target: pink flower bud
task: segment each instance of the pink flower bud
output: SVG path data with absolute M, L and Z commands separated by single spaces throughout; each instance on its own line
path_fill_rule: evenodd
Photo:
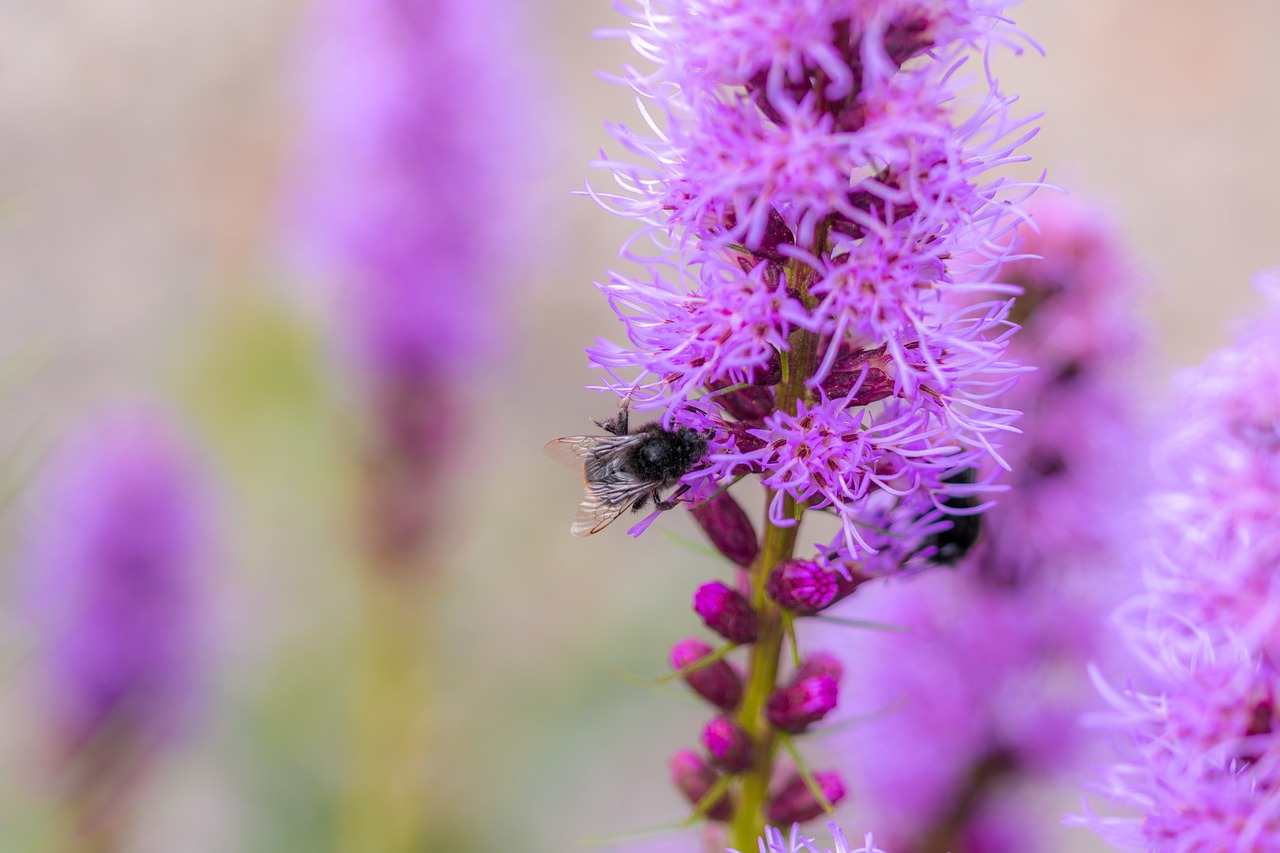
M 753 759 L 753 749 L 749 735 L 739 724 L 727 717 L 713 718 L 704 728 L 702 734 L 702 741 L 712 758 L 712 762 L 718 767 L 728 773 L 741 773 L 750 767 Z
M 781 826 L 788 826 L 795 823 L 803 823 L 821 816 L 825 810 L 798 773 L 792 773 L 766 806 L 766 815 L 769 823 Z M 831 771 L 821 771 L 813 774 L 815 782 L 828 802 L 833 806 L 842 801 L 846 794 L 844 783 L 838 773 Z
M 702 757 L 692 750 L 679 750 L 670 759 L 669 765 L 672 782 L 691 804 L 696 805 L 703 799 L 719 779 L 719 775 Z M 732 803 L 727 794 L 718 799 L 705 814 L 707 818 L 717 821 L 727 821 L 732 817 L 733 811 Z
M 852 593 L 862 583 L 870 578 L 855 572 L 848 579 L 838 573 L 807 560 L 788 560 L 777 567 L 771 572 L 766 585 L 767 594 L 782 607 L 798 615 L 811 615 L 819 612 Z
M 824 673 L 809 677 L 798 679 L 788 686 L 774 691 L 769 698 L 766 709 L 767 716 L 771 724 L 777 728 L 794 734 L 803 731 L 811 724 L 820 720 L 836 707 L 838 700 L 838 682 L 836 677 Z
M 776 409 L 775 397 L 772 389 L 766 386 L 749 385 L 728 392 L 715 394 L 713 399 L 722 405 L 726 411 L 739 421 L 760 421 Z M 708 387 L 714 391 L 731 387 L 736 384 L 730 380 L 718 380 L 710 383 Z
M 755 642 L 758 634 L 758 617 L 744 596 L 720 582 L 710 582 L 699 587 L 694 598 L 694 608 L 707 627 L 734 643 L 743 644 Z
M 725 491 L 691 509 L 694 518 L 706 534 L 715 548 L 728 559 L 740 566 L 749 567 L 759 552 L 758 536 L 750 520 L 745 512 L 729 493 Z
M 730 664 L 721 660 L 686 673 L 682 677 L 686 684 L 710 703 L 726 711 L 732 711 L 740 702 L 743 691 L 742 680 Z M 679 670 L 712 653 L 712 648 L 698 638 L 687 638 L 674 645 L 669 656 L 672 669 Z
M 838 681 L 843 676 L 843 667 L 838 658 L 829 652 L 817 651 L 806 657 L 801 666 L 793 677 L 792 683 L 824 674 L 830 676 Z
M 867 405 L 892 395 L 896 383 L 886 370 L 892 359 L 883 347 L 867 350 L 841 352 L 835 360 L 830 371 L 820 386 L 829 398 L 843 398 L 854 392 L 849 405 Z

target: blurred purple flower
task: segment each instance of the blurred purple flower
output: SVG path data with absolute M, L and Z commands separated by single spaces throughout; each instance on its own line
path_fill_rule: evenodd
M 1002 358 L 1009 333 L 1007 289 L 990 280 L 1024 187 L 1009 187 L 990 170 L 1019 159 L 1014 150 L 1033 133 L 994 85 L 979 99 L 960 98 L 957 71 L 969 50 L 1021 39 L 997 4 L 962 0 L 815 3 L 810 0 L 642 0 L 625 35 L 658 68 L 647 74 L 629 67 L 625 80 L 641 97 L 652 133 L 612 127 L 614 138 L 648 164 L 606 161 L 625 194 L 596 197 L 644 226 L 624 254 L 649 270 L 642 278 L 614 272 L 601 286 L 626 326 L 628 347 L 602 342 L 588 352 L 610 388 L 640 409 L 663 409 L 663 422 L 716 432 L 705 467 L 689 476 L 717 481 L 745 470 L 759 473 L 774 493 L 771 522 L 788 526 L 783 495 L 837 512 L 844 534 L 832 547 L 849 560 L 887 549 L 892 567 L 941 515 L 936 503 L 954 492 L 947 475 L 986 463 L 1015 413 L 986 402 L 1013 381 L 1015 367 Z M 786 375 L 802 370 L 801 406 L 784 401 L 751 422 L 733 420 L 747 410 L 706 391 L 756 381 L 782 354 Z M 841 374 L 839 397 L 822 390 L 838 363 L 860 365 Z M 955 295 L 986 292 L 989 300 L 955 307 Z M 816 349 L 794 352 L 798 334 Z
M 1138 674 L 1123 691 L 1097 682 L 1115 710 L 1110 719 L 1130 736 L 1130 748 L 1096 788 L 1139 813 L 1137 820 L 1090 816 L 1083 818 L 1114 842 L 1129 849 L 1158 849 L 1175 853 L 1205 850 L 1268 850 L 1280 847 L 1280 812 L 1275 793 L 1280 787 L 1280 737 L 1276 730 L 1276 703 L 1280 680 L 1280 590 L 1275 571 L 1280 559 L 1280 314 L 1280 285 L 1264 283 L 1271 303 L 1270 314 L 1235 342 L 1180 378 L 1177 414 L 1160 455 L 1162 486 L 1149 502 L 1143 565 L 1146 591 L 1123 606 L 1116 619 L 1137 663 Z
M 193 707 L 193 693 L 201 680 L 201 630 L 206 605 L 201 599 L 201 576 L 209 542 L 207 494 L 191 451 L 173 424 L 161 414 L 142 408 L 117 410 L 82 425 L 57 451 L 38 483 L 25 549 L 25 573 L 30 584 L 32 616 L 42 640 L 41 654 L 52 701 L 50 716 L 66 748 L 79 749 L 107 730 L 140 746 L 172 736 Z
M 516 29 L 520 5 L 512 0 L 317 0 L 303 42 L 305 111 L 287 225 L 289 247 L 311 278 L 333 287 L 333 324 L 360 384 L 367 415 L 364 534 L 376 563 L 391 574 L 411 570 L 445 505 L 441 488 L 461 416 L 459 397 L 480 364 L 493 359 L 506 335 L 505 295 L 525 272 L 514 259 L 533 244 L 520 203 L 536 134 L 531 132 L 530 64 L 522 60 Z
M 1076 202 L 1053 197 L 1030 204 L 1036 231 L 1029 229 L 1019 249 L 1044 261 L 1020 260 L 1006 264 L 1003 275 L 1026 291 L 1013 310 L 1024 327 L 1010 349 L 1038 369 L 999 402 L 1023 410 L 1022 434 L 1008 440 L 1003 451 L 1011 466 L 1008 493 L 979 516 L 979 538 L 953 572 L 932 572 L 884 590 L 886 600 L 876 602 L 876 618 L 912 628 L 909 634 L 872 638 L 855 650 L 863 693 L 875 692 L 887 712 L 849 738 L 872 783 L 860 792 L 892 846 L 914 849 L 1035 850 L 1043 839 L 1017 817 L 1035 791 L 1081 771 L 1084 745 L 1076 719 L 1090 701 L 1083 668 L 1107 651 L 1097 629 L 1104 616 L 1134 585 L 1121 571 L 1131 529 L 1128 509 L 1141 493 L 1146 477 L 1132 375 L 1138 339 L 1131 317 L 1137 279 L 1105 214 Z
M 528 139 L 520 130 L 529 110 L 521 82 L 527 75 L 512 32 L 514 5 L 504 0 L 318 0 L 303 47 L 306 116 L 290 218 L 292 247 L 321 280 L 336 284 L 341 329 L 361 367 L 379 377 L 438 376 L 466 366 L 501 341 L 501 273 L 514 243 L 512 209 Z

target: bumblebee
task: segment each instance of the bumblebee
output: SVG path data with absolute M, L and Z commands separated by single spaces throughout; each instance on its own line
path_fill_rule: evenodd
M 670 431 L 657 422 L 646 423 L 633 432 L 629 428 L 628 408 L 625 401 L 614 419 L 596 422 L 608 435 L 564 436 L 547 443 L 544 450 L 552 458 L 573 466 L 581 465 L 585 494 L 570 529 L 571 534 L 580 537 L 589 536 L 605 528 L 629 508 L 637 512 L 650 503 L 662 510 L 672 509 L 688 487 L 678 484 L 682 477 L 696 466 L 707 452 L 708 435 L 681 426 Z M 660 492 L 679 486 L 663 500 Z

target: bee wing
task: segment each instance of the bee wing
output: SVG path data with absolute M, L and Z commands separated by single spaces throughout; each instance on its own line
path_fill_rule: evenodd
M 567 466 L 580 469 L 592 450 L 600 440 L 600 436 L 588 436 L 584 435 L 563 437 L 547 442 L 544 446 L 544 453 L 550 458 Z
M 649 497 L 654 492 L 652 484 L 641 482 L 632 483 L 615 482 L 596 484 L 588 483 L 585 496 L 578 509 L 570 529 L 572 534 L 579 537 L 585 537 L 601 531 L 640 500 Z M 608 503 L 602 497 L 607 494 Z
M 632 446 L 645 440 L 645 436 L 628 434 L 620 436 L 568 436 L 548 442 L 543 450 L 550 458 L 582 471 L 586 493 L 578 508 L 570 530 L 575 537 L 586 537 L 604 529 L 638 501 L 652 493 L 654 485 L 640 480 L 618 468 L 619 453 Z
M 597 495 L 588 490 L 583 500 L 580 504 L 570 529 L 571 534 L 577 537 L 585 537 L 596 533 L 602 530 L 615 520 L 628 508 L 629 504 L 607 505 L 602 503 Z

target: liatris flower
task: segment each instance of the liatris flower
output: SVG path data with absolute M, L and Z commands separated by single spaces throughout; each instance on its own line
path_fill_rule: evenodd
M 306 116 L 290 216 L 290 246 L 311 276 L 334 287 L 334 323 L 367 407 L 366 480 L 368 546 L 381 563 L 400 571 L 413 563 L 444 507 L 440 483 L 459 429 L 461 388 L 481 362 L 492 360 L 504 337 L 503 287 L 515 274 L 512 256 L 526 241 L 512 240 L 530 135 L 521 131 L 530 110 L 524 84 L 529 72 L 514 46 L 515 3 L 494 0 L 317 0 L 305 43 Z
M 1280 848 L 1280 816 L 1275 793 L 1280 786 L 1280 742 L 1275 729 L 1276 696 L 1280 690 L 1280 599 L 1275 570 L 1280 560 L 1280 350 L 1280 285 L 1272 280 L 1265 285 L 1271 314 L 1235 342 L 1180 378 L 1176 420 L 1159 456 L 1162 485 L 1149 502 L 1142 564 L 1147 590 L 1117 612 L 1121 632 L 1135 656 L 1140 674 L 1121 692 L 1098 682 L 1116 709 L 1113 719 L 1128 735 L 1131 744 L 1097 789 L 1138 812 L 1138 819 L 1087 818 L 1096 828 L 1126 849 L 1182 852 L 1213 850 L 1267 850 Z
M 127 792 L 155 748 L 177 734 L 193 709 L 202 674 L 201 639 L 204 609 L 200 576 L 209 543 L 207 494 L 189 446 L 166 417 L 146 409 L 120 409 L 85 423 L 54 455 L 36 488 L 24 560 L 31 591 L 32 619 L 41 638 L 41 656 L 49 700 L 48 719 L 63 753 L 76 761 L 72 796 L 82 812 L 77 819 L 81 833 L 109 834 L 127 803 Z
M 950 106 L 953 68 L 972 43 L 1015 37 L 993 4 L 963 2 L 810 4 L 778 1 L 726 2 L 644 2 L 630 37 L 637 50 L 660 65 L 650 76 L 632 70 L 627 80 L 652 106 L 664 134 L 655 140 L 620 127 L 613 132 L 624 145 L 655 160 L 646 168 L 611 161 L 617 179 L 633 195 L 614 198 L 624 212 L 641 220 L 659 253 L 646 259 L 650 277 L 641 280 L 614 273 L 602 287 L 626 322 L 631 348 L 600 344 L 590 355 L 609 374 L 608 385 L 641 409 L 662 407 L 664 423 L 716 431 L 707 465 L 696 477 L 717 479 L 739 470 L 757 471 L 774 493 L 770 516 L 775 525 L 793 523 L 783 510 L 788 500 L 834 509 L 845 524 L 841 552 L 860 557 L 896 541 L 867 533 L 890 522 L 895 534 L 910 533 L 939 518 L 934 502 L 951 491 L 945 476 L 988 458 L 992 438 L 1013 414 L 981 403 L 1008 378 L 1009 366 L 1000 361 L 1009 328 L 1004 301 L 948 308 L 948 294 L 977 291 L 994 258 L 955 260 L 973 249 L 991 250 L 1008 217 L 997 180 L 981 183 L 985 171 L 1011 159 L 1022 125 L 1008 118 L 1009 99 L 995 92 L 962 116 Z M 770 375 L 781 354 L 786 356 L 786 393 L 750 420 L 731 420 L 734 407 L 711 391 Z
M 304 38 L 306 111 L 290 219 L 290 242 L 315 279 L 333 285 L 334 322 L 361 407 L 362 560 L 369 571 L 357 664 L 360 680 L 353 718 L 352 755 L 339 847 L 348 850 L 421 850 L 428 835 L 423 804 L 431 800 L 423 726 L 433 688 L 428 679 L 427 593 L 451 501 L 449 475 L 463 436 L 464 395 L 484 364 L 493 362 L 510 329 L 507 318 L 512 286 L 526 279 L 530 224 L 520 216 L 525 166 L 539 135 L 528 120 L 539 112 L 528 85 L 535 69 L 523 59 L 518 34 L 519 0 L 317 0 Z
M 443 377 L 490 354 L 502 339 L 500 245 L 509 245 L 518 180 L 528 145 L 519 128 L 528 115 L 523 84 L 530 70 L 519 60 L 511 30 L 515 8 L 502 0 L 317 0 L 305 39 L 303 78 L 307 108 L 291 215 L 291 246 L 318 277 L 336 286 L 345 343 L 360 368 L 375 379 Z
M 745 571 L 738 590 L 720 582 L 702 587 L 696 609 L 709 626 L 734 643 L 750 643 L 751 666 L 736 717 L 760 760 L 739 776 L 731 839 L 743 846 L 759 836 L 768 813 L 813 816 L 814 791 L 802 809 L 790 782 L 770 788 L 778 740 L 809 727 L 834 709 L 836 676 L 820 673 L 778 690 L 782 638 L 793 616 L 812 615 L 852 591 L 853 578 L 890 573 L 931 545 L 927 538 L 955 528 L 954 511 L 992 488 L 965 472 L 995 469 L 996 446 L 1016 413 L 989 401 L 1013 383 L 1017 367 L 1005 359 L 1012 288 L 991 281 L 1027 186 L 1006 184 L 992 170 L 1022 159 L 1015 149 L 1033 133 L 989 77 L 984 95 L 961 97 L 967 53 L 1020 42 L 1000 3 L 979 0 L 637 0 L 625 36 L 653 70 L 628 69 L 624 81 L 639 95 L 649 131 L 612 127 L 615 140 L 647 163 L 604 162 L 624 192 L 596 198 L 643 225 L 623 255 L 647 268 L 640 277 L 614 272 L 600 286 L 625 325 L 626 346 L 602 342 L 588 351 L 607 388 L 636 410 L 657 410 L 663 427 L 707 436 L 708 450 L 676 489 L 710 505 L 694 514 L 719 550 Z M 795 554 L 798 525 L 808 510 L 826 511 L 839 526 L 834 538 L 806 558 L 814 567 L 805 581 L 782 573 L 766 596 L 767 580 Z M 768 508 L 761 540 L 719 490 L 753 474 L 767 490 Z M 816 775 L 843 789 L 834 771 Z
M 1146 474 L 1130 373 L 1138 339 L 1130 316 L 1136 278 L 1106 216 L 1094 208 L 1055 197 L 1031 205 L 1036 230 L 1026 235 L 1021 249 L 1044 260 L 1020 260 L 1006 265 L 1004 276 L 1026 290 L 1015 309 L 1024 327 L 1012 347 L 1038 369 L 1000 402 L 1024 411 L 1022 432 L 1003 449 L 1012 467 L 1007 495 L 976 518 L 980 537 L 951 573 L 936 572 L 898 584 L 876 603 L 877 618 L 912 628 L 910 633 L 887 635 L 856 648 L 850 659 L 861 662 L 853 679 L 885 706 L 885 714 L 850 735 L 848 749 L 876 771 L 874 784 L 859 791 L 891 846 L 927 853 L 983 849 L 1029 851 L 1043 847 L 1044 833 L 1029 833 L 1019 814 L 1037 793 L 1080 772 L 1083 742 L 1075 720 L 1089 702 L 1084 666 L 1104 652 L 1095 627 L 1132 585 L 1122 570 L 1129 507 L 1138 496 Z

